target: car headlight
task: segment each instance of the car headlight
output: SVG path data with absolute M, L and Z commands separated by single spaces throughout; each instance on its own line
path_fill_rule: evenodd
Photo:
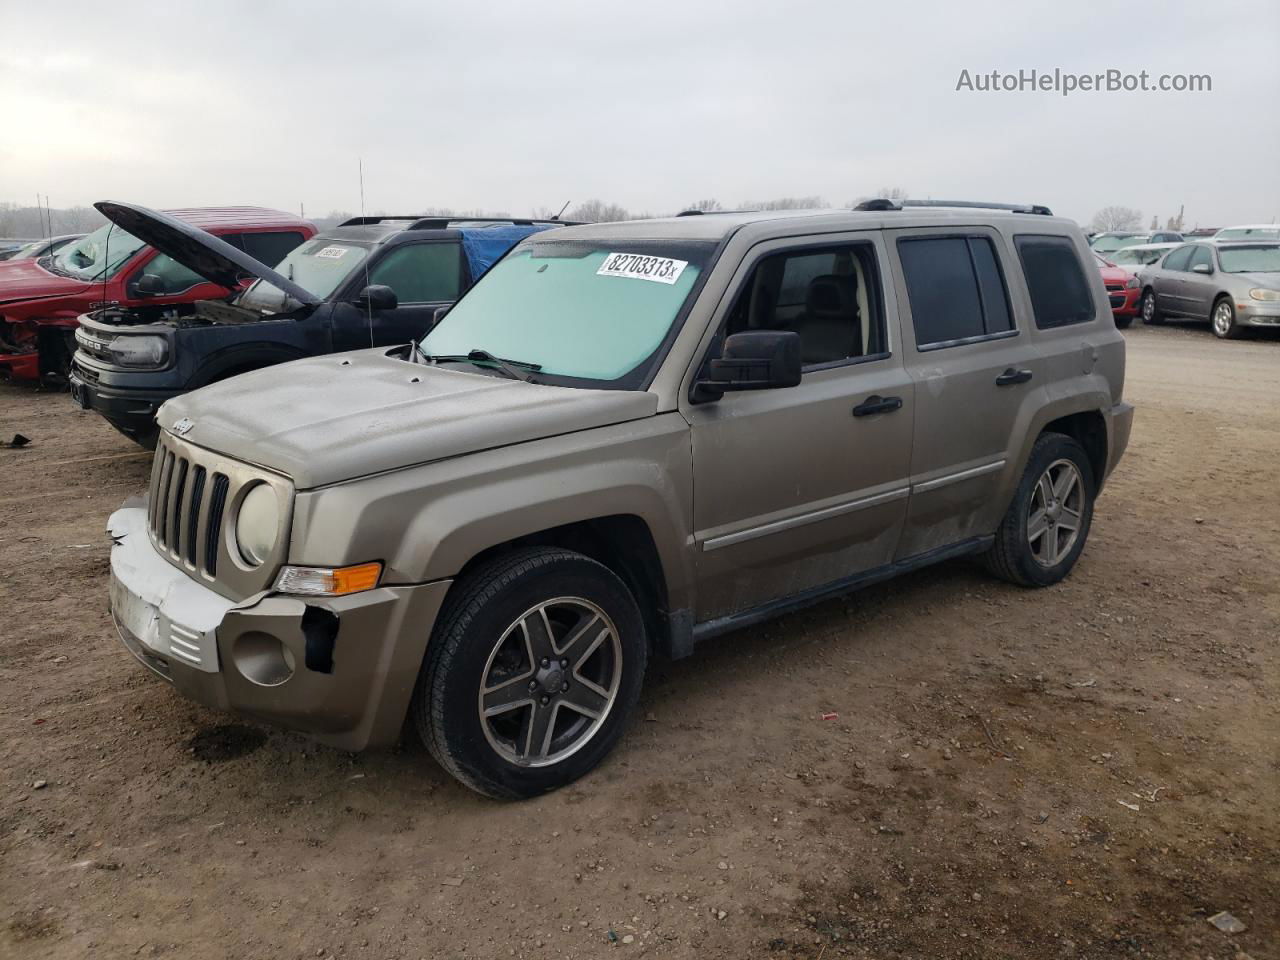
M 371 589 L 377 586 L 383 566 L 378 561 L 345 567 L 335 568 L 284 566 L 277 578 L 274 589 L 281 593 L 316 596 L 339 596 Z
M 275 492 L 269 484 L 259 483 L 248 492 L 241 502 L 235 526 L 236 540 L 241 555 L 245 562 L 253 566 L 258 566 L 266 560 L 275 546 L 279 532 L 280 512 L 278 500 Z
M 154 368 L 163 366 L 168 360 L 168 343 L 164 337 L 151 335 L 140 335 L 136 336 L 122 335 L 106 343 L 105 348 L 112 361 L 118 365 L 127 367 Z
M 1280 290 L 1261 288 L 1254 288 L 1249 291 L 1249 296 L 1254 299 L 1262 301 L 1276 301 L 1280 300 Z
M 1139 278 L 1136 274 L 1131 276 L 1125 285 L 1127 289 L 1134 289 L 1140 286 L 1140 282 Z

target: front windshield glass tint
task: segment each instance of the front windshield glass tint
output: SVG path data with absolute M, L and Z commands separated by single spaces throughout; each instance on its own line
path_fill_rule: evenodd
M 1103 237 L 1094 242 L 1093 249 L 1098 252 L 1105 255 L 1126 247 L 1145 242 L 1145 237 L 1136 236 L 1134 237 Z
M 476 348 L 508 360 L 541 365 L 540 374 L 593 381 L 630 388 L 640 385 L 648 361 L 663 344 L 715 248 L 709 243 L 619 240 L 615 241 L 547 241 L 528 243 L 498 262 L 422 341 L 422 350 L 431 356 L 465 355 Z
M 1280 273 L 1280 246 L 1250 246 L 1244 247 L 1219 249 L 1218 254 L 1222 269 L 1229 273 Z
M 54 256 L 52 262 L 55 270 L 86 281 L 107 279 L 115 275 L 126 262 L 145 244 L 119 227 L 109 224 L 62 248 Z
M 329 297 L 346 278 L 370 253 L 366 245 L 351 242 L 317 238 L 296 247 L 275 267 L 275 271 L 321 299 Z M 240 297 L 238 304 L 247 308 L 275 311 L 286 309 L 288 297 L 276 287 L 264 280 L 258 280 Z

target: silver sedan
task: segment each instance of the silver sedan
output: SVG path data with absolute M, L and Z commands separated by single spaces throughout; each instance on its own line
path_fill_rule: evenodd
M 1138 276 L 1142 288 L 1141 315 L 1145 324 L 1157 324 L 1166 319 L 1188 319 L 1208 321 L 1214 334 L 1223 339 L 1237 338 L 1248 327 L 1280 329 L 1280 242 L 1215 243 L 1193 242 L 1181 245 L 1154 263 L 1142 269 Z

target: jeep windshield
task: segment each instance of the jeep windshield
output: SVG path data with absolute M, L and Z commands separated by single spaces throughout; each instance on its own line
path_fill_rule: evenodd
M 108 224 L 65 246 L 52 256 L 43 258 L 38 262 L 54 273 L 86 281 L 99 281 L 109 279 L 146 244 L 114 224 Z
M 371 248 L 368 244 L 344 240 L 313 238 L 292 250 L 274 269 L 278 274 L 294 282 L 321 299 L 329 297 L 355 268 L 368 256 Z M 236 301 L 237 306 L 269 313 L 281 312 L 297 306 L 294 300 L 268 281 L 259 278 Z
M 420 351 L 430 357 L 464 358 L 478 350 L 537 371 L 537 381 L 598 388 L 640 389 L 674 337 L 716 247 L 708 242 L 618 239 L 614 240 L 538 240 L 524 243 L 494 265 L 421 342 Z

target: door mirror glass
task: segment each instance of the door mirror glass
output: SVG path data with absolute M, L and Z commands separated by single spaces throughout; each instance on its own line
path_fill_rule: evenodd
M 697 400 L 718 399 L 725 391 L 759 390 L 797 386 L 801 381 L 801 348 L 800 335 L 793 331 L 752 330 L 730 335 L 725 339 L 720 357 L 709 360 L 706 378 L 696 383 Z
M 394 310 L 398 305 L 398 297 L 395 291 L 390 286 L 375 284 L 367 286 L 361 290 L 356 299 L 357 305 L 373 310 L 384 311 Z
M 166 285 L 164 280 L 159 276 L 153 273 L 144 273 L 136 282 L 134 289 L 135 294 L 141 297 L 158 296 L 166 294 Z

